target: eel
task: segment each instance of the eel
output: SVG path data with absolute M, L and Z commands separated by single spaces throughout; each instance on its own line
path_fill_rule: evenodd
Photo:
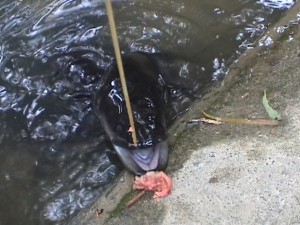
M 128 91 L 132 107 L 138 143 L 135 147 L 133 143 L 127 111 L 117 67 L 115 61 L 112 62 L 107 72 L 102 78 L 101 87 L 94 97 L 94 109 L 101 122 L 106 133 L 112 143 L 113 147 L 125 168 L 136 175 L 142 175 L 149 171 L 159 171 L 163 170 L 167 167 L 169 154 L 166 135 L 165 109 L 167 101 L 167 94 L 164 82 L 158 68 L 156 60 L 148 53 L 136 52 L 124 54 L 122 57 Z

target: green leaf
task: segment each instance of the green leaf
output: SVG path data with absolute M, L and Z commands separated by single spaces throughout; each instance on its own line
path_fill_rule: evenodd
M 266 91 L 264 89 L 264 94 L 262 100 L 263 105 L 265 109 L 268 114 L 268 115 L 271 119 L 278 120 L 282 120 L 282 118 L 278 112 L 272 108 L 269 104 L 269 102 L 266 95 Z

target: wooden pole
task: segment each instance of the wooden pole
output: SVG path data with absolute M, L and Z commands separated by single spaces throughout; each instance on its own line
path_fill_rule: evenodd
M 133 143 L 136 147 L 137 145 L 137 138 L 132 109 L 131 107 L 130 100 L 127 87 L 125 75 L 121 56 L 117 33 L 115 22 L 113 14 L 112 5 L 110 0 L 105 0 L 105 4 L 107 12 L 110 30 L 112 38 L 114 49 L 115 54 L 118 68 L 122 87 L 123 93 L 125 100 L 128 115 L 132 133 Z

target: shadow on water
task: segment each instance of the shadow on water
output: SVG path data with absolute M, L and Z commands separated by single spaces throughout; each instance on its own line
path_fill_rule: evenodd
M 94 93 L 99 85 L 99 80 L 112 60 L 113 52 L 103 1 L 85 0 L 35 0 L 20 1 L 2 0 L 0 4 L 0 169 L 0 225 L 61 224 L 72 215 L 91 203 L 122 170 L 91 107 L 91 97 L 74 98 L 78 93 Z M 113 1 L 122 52 L 139 51 L 151 53 L 158 59 L 162 76 L 169 88 L 168 93 L 169 103 L 167 117 L 169 126 L 179 114 L 185 111 L 194 99 L 202 96 L 206 88 L 222 78 L 227 73 L 227 68 L 245 49 L 253 47 L 254 40 L 273 22 L 277 19 L 284 10 L 292 5 L 293 1 L 280 1 L 220 0 L 216 1 L 180 0 L 145 0 L 137 1 Z M 93 69 L 84 62 L 92 62 Z

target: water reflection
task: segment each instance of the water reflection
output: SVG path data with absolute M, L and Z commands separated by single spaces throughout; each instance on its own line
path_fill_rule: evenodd
M 113 53 L 103 2 L 98 0 L 51 0 L 20 1 L 2 0 L 0 4 L 0 165 L 0 224 L 33 224 L 64 223 L 65 219 L 90 203 L 99 195 L 121 170 L 120 166 L 114 161 L 115 157 L 99 123 L 93 112 L 90 97 L 73 97 L 85 93 L 92 93 L 99 88 L 99 78 L 104 73 L 112 59 Z M 123 1 L 113 1 L 122 52 L 141 51 L 152 53 L 159 60 L 161 73 L 169 88 L 169 100 L 168 123 L 171 124 L 178 114 L 186 110 L 196 97 L 201 97 L 206 87 L 219 80 L 226 74 L 228 65 L 244 50 L 253 47 L 254 41 L 282 11 L 277 10 L 290 7 L 294 1 L 261 1 L 255 2 L 248 0 L 215 1 L 181 0 L 131 0 Z

